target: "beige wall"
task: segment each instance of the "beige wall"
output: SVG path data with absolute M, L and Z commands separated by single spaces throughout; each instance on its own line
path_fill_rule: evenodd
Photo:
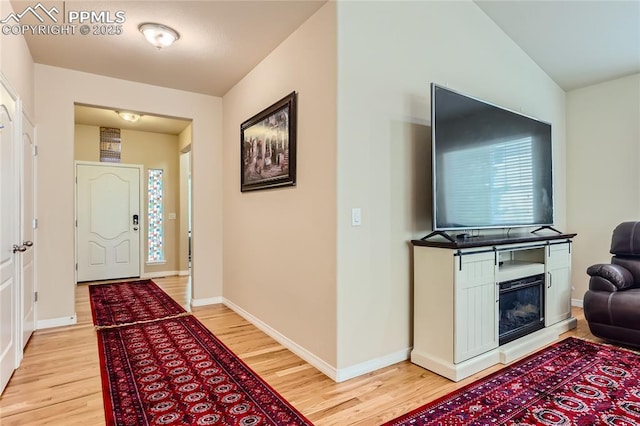
M 553 123 L 556 225 L 566 231 L 565 180 L 565 93 L 471 1 L 450 2 L 338 2 L 338 96 L 337 205 L 338 369 L 358 372 L 373 364 L 378 366 L 405 358 L 412 343 L 412 261 L 409 240 L 422 237 L 430 231 L 430 110 L 429 83 L 435 82 Z M 354 206 L 362 209 L 362 226 L 351 227 L 351 210 Z
M 192 135 L 192 126 L 190 123 L 178 136 L 178 150 L 182 153 L 187 152 L 191 149 Z
M 566 230 L 565 177 L 565 93 L 472 2 L 343 2 L 327 5 L 224 97 L 224 149 L 225 297 L 333 367 L 338 381 L 406 358 L 411 344 L 411 240 L 430 232 L 429 82 L 434 81 L 553 123 L 556 226 Z M 299 91 L 299 180 L 298 187 L 241 194 L 239 190 L 239 124 L 293 89 Z M 337 92 L 337 139 L 334 151 L 333 135 L 326 132 L 334 119 L 332 94 Z M 326 49 L 335 49 L 329 29 L 333 24 L 337 12 L 337 64 Z M 351 227 L 351 208 L 362 208 L 362 227 Z M 309 163 L 321 157 L 323 168 L 309 167 Z M 333 68 L 337 69 L 337 88 L 333 89 Z M 320 152 L 316 140 L 324 141 Z M 285 259 L 287 268 L 277 267 Z
M 143 263 L 143 274 L 157 274 L 165 272 L 170 275 L 179 272 L 180 246 L 179 224 L 181 219 L 179 202 L 180 198 L 180 174 L 178 145 L 180 138 L 176 135 L 137 131 L 121 129 L 121 164 L 140 164 L 144 166 L 143 184 L 142 193 L 144 197 L 143 202 L 146 207 L 148 200 L 146 189 L 146 177 L 149 169 L 163 169 L 164 190 L 163 197 L 164 207 L 163 211 L 165 262 L 158 264 L 149 264 Z M 99 126 L 75 125 L 75 160 L 82 161 L 99 161 Z M 144 246 L 143 253 L 147 254 L 148 248 L 147 239 L 142 242 Z M 176 219 L 169 219 L 170 213 L 175 213 Z
M 569 227 L 579 233 L 574 243 L 572 272 L 574 288 L 572 296 L 575 303 L 580 304 L 588 287 L 587 267 L 595 263 L 608 262 L 611 257 L 609 253 L 612 230 L 620 222 L 630 220 L 640 220 L 640 125 L 640 74 L 626 77 L 568 92 L 567 97 L 567 167 L 568 183 L 567 198 Z
M 189 225 L 189 207 L 188 182 L 190 174 L 190 169 L 191 157 L 190 152 L 179 153 L 180 181 L 179 187 L 181 188 L 180 193 L 179 207 L 180 211 L 179 232 L 179 251 L 178 255 L 179 269 L 181 275 L 186 275 L 189 271 Z
M 100 147 L 98 142 L 100 138 L 100 131 L 98 126 L 84 125 L 76 124 L 74 128 L 74 160 L 79 161 L 99 161 L 100 157 Z
M 193 187 L 194 258 L 193 263 L 193 297 L 198 300 L 209 300 L 222 295 L 222 178 L 222 126 L 222 99 L 214 97 L 105 77 L 37 64 L 35 70 L 36 118 L 38 125 L 39 157 L 38 190 L 40 259 L 37 269 L 39 277 L 48 277 L 39 281 L 39 320 L 71 317 L 74 313 L 75 254 L 74 249 L 74 166 L 74 103 L 79 103 L 125 109 L 166 116 L 188 117 L 192 119 Z
M 336 113 L 335 109 L 336 79 L 335 4 L 329 2 L 287 39 L 230 91 L 223 97 L 224 117 L 224 297 L 328 364 L 336 364 L 336 167 Z M 298 92 L 297 171 L 297 186 L 240 193 L 240 124 L 294 90 Z
M 21 100 L 23 104 L 23 111 L 32 119 L 34 119 L 35 113 L 34 90 L 34 63 L 23 35 L 5 35 L 0 32 L 0 71 L 8 81 L 12 89 Z M 10 14 L 13 10 L 10 1 L 1 0 L 0 3 L 0 17 L 4 18 Z
M 188 180 L 191 173 L 191 153 L 190 155 L 192 136 L 192 127 L 190 123 L 178 136 L 179 138 L 178 146 L 180 159 L 180 189 L 181 187 L 180 198 L 179 247 L 179 270 L 181 275 L 189 274 L 189 248 L 188 227 L 189 219 L 188 190 Z

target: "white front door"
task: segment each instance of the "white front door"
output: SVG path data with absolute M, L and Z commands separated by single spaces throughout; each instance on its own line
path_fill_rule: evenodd
M 35 187 L 35 130 L 33 125 L 23 114 L 22 127 L 22 169 L 21 174 L 22 178 L 21 193 L 22 206 L 21 213 L 21 243 L 26 250 L 21 254 L 21 291 L 22 309 L 21 313 L 22 321 L 22 348 L 24 348 L 35 328 L 35 242 L 34 224 L 35 214 L 35 205 L 34 201 Z
M 17 285 L 19 253 L 13 247 L 19 245 L 18 195 L 17 162 L 15 153 L 16 103 L 3 84 L 0 84 L 0 230 L 0 393 L 4 389 L 16 367 L 17 359 L 17 295 L 16 291 Z
M 140 277 L 140 239 L 142 220 L 140 204 L 140 188 L 141 166 L 91 164 L 77 163 L 76 167 L 77 187 L 77 282 L 134 277 Z

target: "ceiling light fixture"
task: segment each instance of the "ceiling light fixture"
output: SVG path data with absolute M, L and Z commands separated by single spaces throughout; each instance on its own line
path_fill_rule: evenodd
M 135 122 L 139 120 L 141 116 L 142 115 L 130 112 L 116 111 L 119 117 L 126 121 L 133 122 Z
M 147 41 L 154 46 L 159 49 L 170 46 L 177 40 L 180 38 L 179 33 L 170 27 L 156 23 L 143 23 L 138 26 L 139 31 L 143 34 Z

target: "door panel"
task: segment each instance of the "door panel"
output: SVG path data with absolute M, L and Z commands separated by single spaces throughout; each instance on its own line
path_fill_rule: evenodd
M 126 240 L 121 243 L 115 247 L 115 263 L 124 263 L 128 262 L 131 257 L 130 241 Z
M 35 328 L 35 265 L 36 251 L 34 226 L 35 212 L 35 204 L 34 200 L 35 190 L 35 130 L 33 125 L 23 116 L 22 155 L 22 181 L 21 192 L 22 196 L 21 225 L 21 244 L 25 245 L 26 251 L 21 253 L 21 295 L 22 307 L 21 312 L 22 348 L 24 348 Z
M 89 241 L 91 255 L 90 257 L 89 264 L 93 266 L 106 266 L 106 248 L 100 245 L 93 241 Z
M 77 164 L 77 216 L 78 282 L 87 281 L 136 277 L 140 276 L 140 226 L 133 223 L 133 215 L 139 215 L 140 205 L 140 166 L 120 166 L 92 164 Z
M 16 104 L 4 86 L 0 83 L 0 149 L 0 392 L 4 389 L 16 367 L 17 357 L 17 324 L 16 307 L 17 303 L 16 292 L 18 272 L 18 261 L 19 257 L 12 249 L 13 245 L 18 243 L 19 220 L 17 215 L 18 209 L 18 185 L 15 150 L 15 118 Z

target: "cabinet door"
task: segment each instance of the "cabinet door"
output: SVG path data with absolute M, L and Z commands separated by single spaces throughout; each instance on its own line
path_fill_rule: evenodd
M 455 330 L 454 363 L 458 363 L 495 348 L 498 346 L 498 292 L 495 280 L 496 272 L 495 253 L 479 253 L 477 254 L 464 254 L 456 258 L 455 285 Z
M 571 316 L 571 276 L 570 243 L 549 245 L 546 251 L 546 269 L 545 297 L 546 301 L 545 320 L 545 326 L 550 326 Z

